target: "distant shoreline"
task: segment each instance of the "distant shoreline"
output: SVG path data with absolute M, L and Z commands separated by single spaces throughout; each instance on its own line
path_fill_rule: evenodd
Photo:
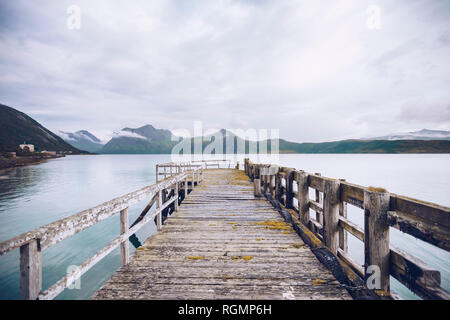
M 60 158 L 65 157 L 65 155 L 34 155 L 32 156 L 19 156 L 12 158 L 6 158 L 0 157 L 0 172 L 4 171 L 5 170 L 13 168 L 26 166 L 36 164 L 38 164 L 47 161 L 45 160 Z

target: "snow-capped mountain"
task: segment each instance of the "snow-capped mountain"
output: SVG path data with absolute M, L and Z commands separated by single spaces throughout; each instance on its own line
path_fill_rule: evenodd
M 391 134 L 384 136 L 367 138 L 363 140 L 450 140 L 450 131 L 449 131 L 423 129 L 422 130 L 410 132 L 399 133 Z
M 85 130 L 81 130 L 74 133 L 62 131 L 58 131 L 57 134 L 65 141 L 78 149 L 86 151 L 95 153 L 99 151 L 103 147 L 104 143 L 99 139 L 95 136 L 89 132 Z
M 157 129 L 151 125 L 146 125 L 139 128 L 125 128 L 118 132 L 114 132 L 112 139 L 101 149 L 100 153 L 117 154 L 126 153 L 130 154 L 137 153 L 149 154 L 154 153 L 170 153 L 173 147 L 177 142 L 171 140 L 172 134 L 169 130 Z

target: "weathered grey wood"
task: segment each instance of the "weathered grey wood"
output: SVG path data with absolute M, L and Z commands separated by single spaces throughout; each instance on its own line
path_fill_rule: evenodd
M 339 247 L 339 236 L 338 232 L 339 212 L 340 193 L 339 192 L 340 188 L 339 181 L 330 179 L 325 181 L 323 203 L 323 235 L 325 244 L 330 250 L 332 252 L 336 254 Z
M 351 233 L 354 236 L 360 240 L 364 242 L 365 241 L 364 232 L 364 231 L 359 228 L 356 224 L 346 218 L 340 215 L 339 220 L 339 225 L 341 229 Z
M 364 224 L 364 234 L 365 238 L 364 242 L 365 258 L 365 277 L 366 279 L 373 274 L 368 272 L 368 268 L 371 266 L 377 266 L 380 271 L 381 290 L 388 292 L 390 291 L 389 270 L 389 260 L 390 256 L 389 239 L 389 225 L 387 221 L 387 213 L 389 210 L 389 193 L 375 192 L 364 190 L 364 211 L 365 215 Z
M 276 174 L 272 174 L 274 175 L 270 175 L 270 189 L 272 198 L 275 198 L 276 192 Z
M 323 211 L 321 207 L 322 205 L 323 207 L 323 198 L 319 190 L 320 189 L 315 189 L 315 201 L 317 205 L 316 208 L 311 208 L 316 211 L 316 221 L 323 226 Z M 322 175 L 319 173 L 315 173 L 312 179 L 312 181 L 315 181 L 314 178 L 319 177 Z M 324 191 L 324 189 L 321 190 Z
M 261 180 L 259 179 L 254 179 L 254 193 L 256 197 L 260 197 L 262 196 L 261 191 Z
M 308 225 L 309 223 L 310 216 L 309 215 L 309 208 L 310 204 L 309 195 L 308 178 L 308 174 L 303 171 L 299 171 L 297 174 L 298 187 L 298 191 L 299 211 L 300 220 L 304 225 Z
M 321 192 L 324 192 L 326 178 L 322 177 L 320 176 L 322 175 L 315 173 L 317 174 L 309 174 L 309 186 Z
M 152 199 L 146 206 L 142 211 L 141 213 L 131 225 L 130 227 L 132 227 L 142 220 L 150 210 L 153 205 L 157 200 L 157 194 L 155 194 L 152 198 Z
M 120 211 L 120 233 L 122 234 L 127 234 L 129 225 L 128 208 L 126 208 Z M 129 262 L 129 244 L 127 240 L 125 240 L 125 241 L 121 243 L 121 262 L 122 266 L 127 265 Z
M 281 200 L 282 192 L 281 193 L 282 181 L 281 183 L 282 176 L 279 171 L 276 175 L 275 173 L 275 199 L 279 201 Z
M 388 211 L 388 222 L 390 226 L 424 241 L 448 251 L 450 250 L 450 228 L 447 227 L 434 221 L 432 213 L 428 217 L 423 213 L 420 215 L 415 215 L 410 213 L 398 211 Z M 423 205 L 418 211 L 433 212 L 432 210 L 424 209 Z M 448 213 L 442 213 L 441 215 L 444 219 Z M 391 204 L 392 202 L 392 195 L 391 197 Z
M 175 193 L 174 195 L 176 200 L 174 204 L 174 210 L 177 211 L 178 211 L 179 205 L 179 184 L 177 181 L 175 184 Z
M 286 208 L 291 209 L 294 207 L 293 198 L 294 200 L 293 188 L 293 184 L 295 177 L 295 170 L 291 168 L 289 168 L 286 172 L 286 177 L 285 175 L 286 183 L 286 200 L 285 204 Z
M 361 209 L 364 209 L 364 190 L 367 189 L 363 187 L 358 185 L 349 183 L 350 182 L 341 181 L 341 200 L 344 201 Z
M 157 209 L 159 212 L 157 213 L 156 220 L 157 229 L 158 231 L 162 230 L 162 210 L 161 210 L 163 203 L 163 191 L 161 190 L 159 190 L 158 195 Z M 165 194 L 165 191 L 164 192 Z
M 348 237 L 347 233 L 344 228 L 342 228 L 339 224 L 338 228 L 339 236 L 339 248 L 345 253 L 349 252 L 348 251 Z M 347 218 L 347 203 L 342 200 L 342 186 L 340 185 L 341 198 L 339 202 L 339 214 L 340 218 Z M 346 179 L 339 179 L 341 183 L 346 181 L 344 180 Z
M 321 218 L 323 215 L 323 209 L 317 201 L 309 200 L 309 208 L 314 211 L 316 211 L 316 221 L 322 225 L 323 224 L 323 220 Z M 317 220 L 318 219 L 320 220 Z
M 390 269 L 393 276 L 407 287 L 420 296 L 425 299 L 435 299 L 450 300 L 450 294 L 444 290 L 440 288 L 441 280 L 441 276 L 439 271 L 429 266 L 418 258 L 414 257 L 399 249 L 391 246 L 390 253 Z
M 20 247 L 20 294 L 22 299 L 27 300 L 36 300 L 42 288 L 42 255 L 39 240 L 34 240 Z
M 320 262 L 298 236 L 265 199 L 254 197 L 254 186 L 242 171 L 231 169 L 205 171 L 205 180 L 201 188 L 196 188 L 180 206 L 178 211 L 170 216 L 161 232 L 156 233 L 145 242 L 143 246 L 137 249 L 129 265 L 118 270 L 93 297 L 93 299 L 281 299 L 289 297 L 295 299 L 350 299 L 349 294 Z

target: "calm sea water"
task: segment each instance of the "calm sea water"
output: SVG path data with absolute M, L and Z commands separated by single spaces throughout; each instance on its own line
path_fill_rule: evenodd
M 155 182 L 155 164 L 170 161 L 170 155 L 99 155 L 95 156 L 73 156 L 52 160 L 42 164 L 12 169 L 0 173 L 0 242 L 22 233 L 78 212 Z M 392 192 L 444 205 L 450 207 L 450 155 L 280 155 L 280 161 L 282 165 L 313 172 L 319 172 L 324 176 L 345 179 L 350 182 L 362 185 L 383 187 Z M 47 288 L 63 277 L 70 266 L 79 265 L 98 251 L 119 234 L 119 216 L 116 215 L 48 249 L 43 251 L 43 289 Z M 450 254 L 400 232 L 392 228 L 391 233 L 391 243 L 421 259 L 442 272 L 442 286 L 450 291 Z M 88 299 L 114 272 L 120 265 L 120 251 L 116 249 L 80 279 L 80 289 L 65 290 L 57 299 Z M 0 257 L 0 299 L 19 299 L 19 249 Z M 363 243 L 349 235 L 349 253 L 357 263 L 363 264 Z M 392 289 L 406 299 L 418 298 L 392 278 Z M 348 214 L 351 219 L 362 226 L 364 212 L 349 205 Z M 137 233 L 137 238 L 142 242 L 156 230 L 152 221 Z M 129 209 L 130 222 L 134 221 L 146 204 L 145 200 Z M 242 162 L 243 156 L 238 158 Z

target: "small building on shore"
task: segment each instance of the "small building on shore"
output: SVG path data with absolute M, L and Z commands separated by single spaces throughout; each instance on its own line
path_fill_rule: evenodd
M 34 152 L 35 150 L 35 148 L 33 144 L 29 144 L 23 143 L 25 144 L 20 144 L 19 147 L 20 149 L 25 151 Z

